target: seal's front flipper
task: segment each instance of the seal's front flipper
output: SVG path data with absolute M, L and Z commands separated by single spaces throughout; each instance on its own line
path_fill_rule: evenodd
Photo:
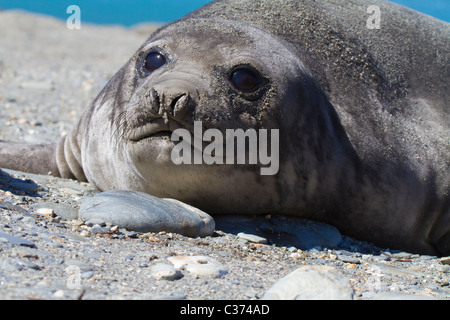
M 57 144 L 28 145 L 24 144 L 2 141 L 0 139 L 0 167 L 37 174 L 47 174 L 50 172 L 55 176 L 61 176 L 56 163 L 56 154 Z
M 81 157 L 78 146 L 69 138 L 65 137 L 57 144 L 29 145 L 4 141 L 0 140 L 0 168 L 6 168 L 26 172 L 38 174 L 48 174 L 50 173 L 54 176 L 66 178 L 75 179 L 82 181 L 87 181 L 83 170 L 81 166 Z

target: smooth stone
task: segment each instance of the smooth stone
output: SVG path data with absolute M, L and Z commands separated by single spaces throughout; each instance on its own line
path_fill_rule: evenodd
M 9 173 L 3 172 L 5 173 L 1 176 L 7 181 L 8 186 L 9 186 L 17 190 L 20 190 L 33 193 L 34 192 L 41 191 L 44 189 L 39 185 L 37 184 L 33 181 L 29 179 L 25 180 L 15 178 L 8 174 Z
M 55 215 L 59 216 L 65 219 L 66 220 L 70 221 L 78 218 L 78 211 L 74 208 L 68 205 L 61 204 L 50 202 L 45 202 L 43 203 L 35 203 L 30 205 L 30 209 L 31 208 L 35 210 L 42 209 L 53 209 Z
M 29 212 L 29 211 L 17 205 L 14 205 L 10 203 L 4 202 L 0 202 L 2 210 L 3 209 L 14 211 L 18 213 L 20 215 L 26 217 L 32 217 L 32 216 Z
M 2 232 L 0 232 L 0 238 L 5 239 L 7 242 L 8 243 L 12 245 L 24 246 L 34 248 L 36 247 L 34 243 L 26 239 L 21 238 L 13 236 L 9 234 Z
M 444 273 L 450 273 L 450 265 L 442 263 L 443 262 L 437 262 L 439 263 L 435 263 L 434 265 L 436 269 L 437 270 Z
M 63 290 L 57 290 L 57 291 L 53 293 L 52 297 L 58 299 L 63 299 L 65 296 L 65 291 Z
M 127 236 L 131 238 L 136 238 L 138 235 L 138 233 L 134 231 L 129 231 L 123 228 L 118 230 L 120 231 L 118 232 L 122 233 Z
M 13 256 L 16 256 L 20 258 L 24 258 L 35 259 L 52 256 L 52 254 L 48 252 L 34 248 L 30 248 L 21 246 L 17 246 L 17 247 L 12 248 L 11 252 Z
M 436 265 L 435 265 L 437 270 L 444 273 L 450 273 L 450 257 L 442 257 Z
M 20 265 L 27 268 L 36 270 L 40 270 L 43 268 L 37 264 L 30 261 L 20 259 L 16 259 L 16 262 Z
M 413 256 L 412 255 L 411 253 L 403 252 L 397 252 L 399 253 L 395 253 L 391 255 L 397 259 L 409 259 Z
M 162 263 L 158 263 L 151 267 L 151 275 L 157 279 L 172 281 L 178 279 L 179 279 L 184 276 L 183 275 L 181 271 L 173 266 L 168 264 Z
M 37 190 L 41 188 L 44 189 L 48 183 L 48 176 L 44 175 L 34 174 L 30 173 L 26 173 L 26 175 L 28 179 L 26 180 L 15 178 L 15 176 L 19 176 L 19 177 L 24 175 L 24 173 L 19 171 L 8 169 L 3 168 L 3 172 L 1 174 L 0 172 L 0 177 L 7 180 L 7 184 L 14 187 L 14 183 L 18 183 L 20 184 L 24 182 L 28 184 L 34 184 L 33 189 L 36 185 Z
M 95 219 L 90 219 L 86 221 L 85 220 L 85 225 L 89 226 L 93 227 L 91 226 L 100 225 L 98 226 L 102 227 L 106 226 L 106 224 L 103 220 L 99 219 L 97 219 L 93 218 Z
M 85 220 L 94 219 L 99 219 L 125 229 L 140 232 L 158 232 L 163 231 L 177 233 L 185 236 L 194 237 L 202 237 L 212 235 L 215 228 L 214 220 L 207 214 L 193 207 L 175 200 L 158 198 L 145 193 L 128 191 L 115 190 L 100 193 L 83 201 L 79 211 L 79 217 Z
M 357 258 L 346 255 L 338 255 L 339 260 L 340 260 L 346 263 L 360 264 L 360 260 Z
M 350 285 L 348 280 L 344 275 L 334 268 L 326 266 L 302 266 L 292 272 L 274 284 L 263 296 L 263 300 L 352 300 L 354 293 L 353 289 Z
M 256 235 L 250 234 L 244 233 L 242 232 L 237 234 L 237 236 L 241 239 L 243 239 L 253 243 L 257 243 L 264 244 L 268 242 L 267 239 Z
M 26 216 L 21 219 L 21 221 L 29 225 L 34 226 L 36 222 L 36 219 L 35 218 L 30 216 Z
M 106 230 L 101 227 L 92 227 L 89 231 L 90 234 L 103 234 Z
M 177 256 L 168 258 L 168 261 L 172 263 L 174 267 L 180 270 L 186 270 L 191 274 L 195 276 L 202 277 L 206 277 L 219 278 L 227 274 L 228 270 L 218 262 L 210 257 L 204 256 Z
M 71 180 L 62 180 L 58 181 L 58 186 L 59 190 L 63 193 L 66 193 L 73 196 L 82 196 L 85 192 L 89 190 L 86 186 L 82 185 L 78 182 Z

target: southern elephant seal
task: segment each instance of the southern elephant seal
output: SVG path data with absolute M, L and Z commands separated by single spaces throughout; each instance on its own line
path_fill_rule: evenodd
M 73 131 L 57 145 L 26 146 L 4 142 L 0 143 L 0 166 L 39 173 L 51 171 L 54 175 L 88 181 L 101 190 L 120 189 L 143 191 L 159 197 L 172 197 L 214 214 L 259 214 L 274 213 L 295 215 L 332 224 L 347 234 L 380 245 L 431 254 L 450 255 L 449 136 L 450 24 L 383 0 L 302 0 L 276 1 L 224 0 L 211 3 L 154 33 L 108 83 L 84 114 Z M 171 155 L 176 144 L 170 138 L 176 129 L 194 130 L 194 124 L 201 122 L 203 129 L 216 129 L 224 133 L 229 128 L 279 130 L 279 164 L 275 174 L 262 176 L 258 165 L 221 164 L 175 164 Z M 379 6 L 382 18 L 380 29 L 367 29 L 367 8 L 371 5 Z

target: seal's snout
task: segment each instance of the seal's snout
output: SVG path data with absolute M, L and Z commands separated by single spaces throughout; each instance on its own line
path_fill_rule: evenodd
M 192 113 L 195 107 L 195 103 L 190 93 L 179 89 L 159 88 L 152 87 L 149 91 L 149 101 L 152 112 L 155 116 L 162 117 L 167 121 L 170 119 L 180 122 L 192 122 Z

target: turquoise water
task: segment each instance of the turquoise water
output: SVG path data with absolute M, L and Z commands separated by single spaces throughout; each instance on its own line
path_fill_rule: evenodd
M 66 12 L 67 6 L 75 4 L 81 8 L 81 20 L 87 22 L 102 24 L 119 24 L 128 26 L 141 22 L 169 22 L 181 17 L 190 12 L 211 1 L 209 0 L 192 0 L 188 1 L 174 0 L 38 0 L 0 0 L 0 8 L 6 9 L 17 8 L 39 13 L 50 15 L 63 19 L 67 19 L 69 15 Z M 394 0 L 398 3 L 438 18 L 445 21 L 450 22 L 450 0 Z

